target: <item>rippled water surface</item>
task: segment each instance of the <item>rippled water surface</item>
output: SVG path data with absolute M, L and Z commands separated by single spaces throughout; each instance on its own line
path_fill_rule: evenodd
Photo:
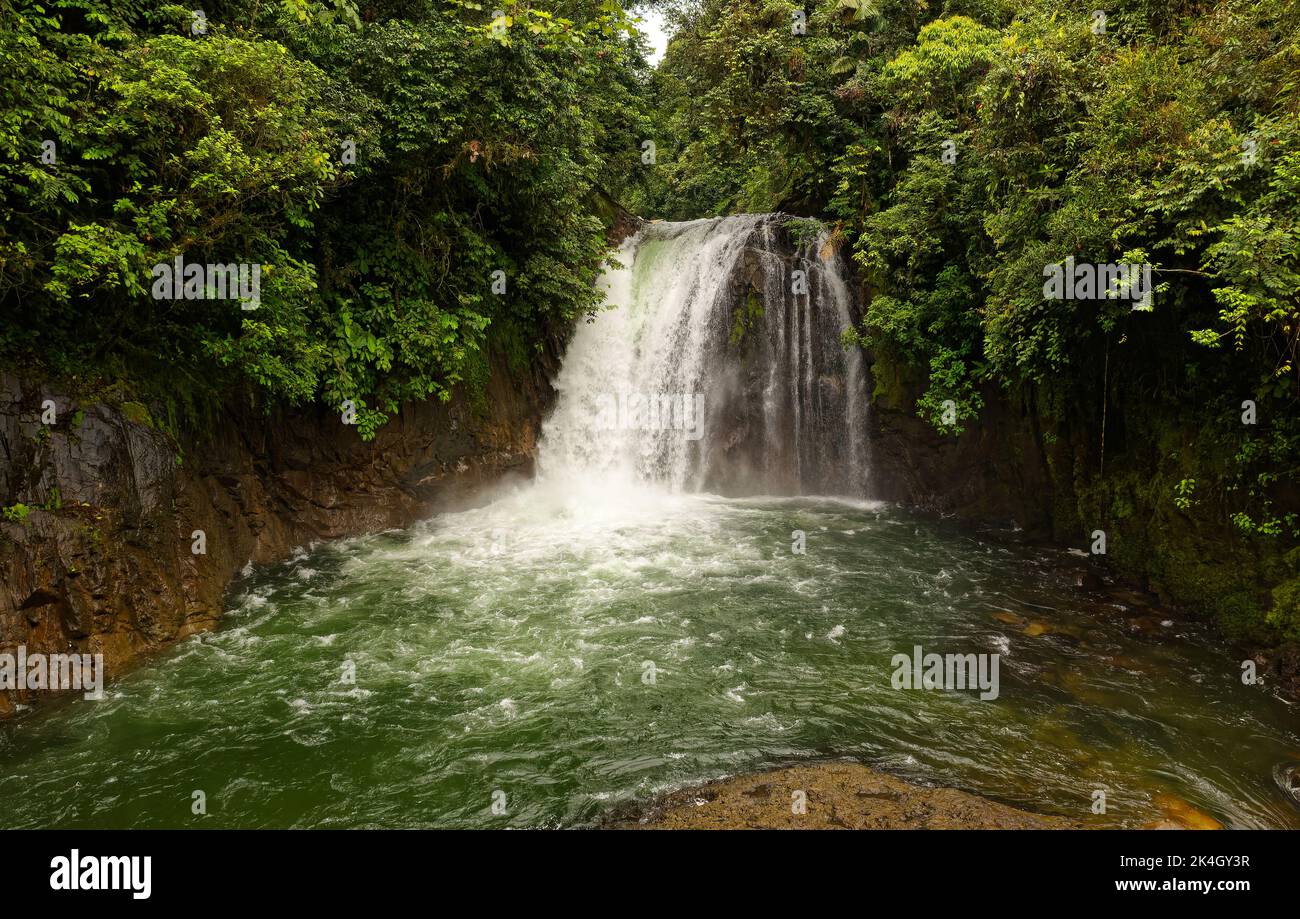
M 1065 569 L 1023 549 L 980 540 L 939 523 L 885 506 L 814 499 L 726 499 L 629 490 L 613 508 L 574 489 L 529 486 L 476 510 L 442 516 L 408 530 L 324 545 L 237 584 L 224 628 L 192 639 L 110 687 L 106 701 L 61 704 L 0 728 L 0 826 L 543 826 L 591 824 L 620 804 L 723 775 L 809 758 L 852 757 L 911 779 L 964 788 L 1034 810 L 1087 818 L 1094 788 L 1107 789 L 1110 821 L 1136 825 L 1158 818 L 1157 795 L 1175 795 L 1231 826 L 1297 826 L 1300 814 L 1273 781 L 1275 767 L 1300 760 L 1294 712 L 1259 688 L 1242 687 L 1235 664 L 1182 623 L 1158 625 L 1159 637 L 1130 637 L 1132 615 L 1111 599 L 1079 593 Z M 928 651 L 1002 653 L 1000 697 L 981 703 L 974 693 L 894 690 L 890 658 L 919 644 Z M 807 555 L 791 553 L 791 531 L 807 532 Z M 195 790 L 207 795 L 208 817 L 190 814 Z M 496 790 L 505 792 L 506 815 L 490 812 Z

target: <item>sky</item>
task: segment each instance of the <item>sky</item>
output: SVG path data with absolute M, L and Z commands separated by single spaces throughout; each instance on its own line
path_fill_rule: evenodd
M 663 16 L 661 10 L 645 10 L 638 14 L 643 21 L 639 24 L 639 28 L 647 37 L 652 48 L 650 56 L 650 63 L 657 66 L 663 55 L 668 39 L 664 26 Z

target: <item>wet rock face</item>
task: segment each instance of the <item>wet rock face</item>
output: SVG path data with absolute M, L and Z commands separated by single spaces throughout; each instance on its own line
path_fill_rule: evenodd
M 980 419 L 959 436 L 942 435 L 915 411 L 915 401 L 924 389 L 914 382 L 888 378 L 888 373 L 878 361 L 871 366 L 878 379 L 871 436 L 872 454 L 870 497 L 921 507 L 970 520 L 1014 526 L 1033 539 L 1082 538 L 1057 505 L 1057 484 L 1051 474 L 1049 458 L 1036 433 L 1031 415 L 1017 410 L 1000 392 L 988 390 Z M 1068 470 L 1074 461 L 1063 444 L 1053 461 Z
M 708 407 L 707 433 L 701 444 L 701 485 L 707 490 L 729 495 L 766 494 L 822 494 L 863 495 L 866 480 L 867 450 L 865 427 L 869 410 L 866 367 L 860 352 L 843 348 L 841 334 L 860 319 L 847 264 L 823 234 L 800 241 L 780 215 L 753 225 L 718 295 L 707 327 L 711 365 L 705 379 Z
M 320 409 L 263 416 L 254 412 L 229 412 L 202 438 L 179 444 L 154 424 L 145 406 L 86 402 L 6 376 L 0 379 L 0 506 L 11 510 L 0 522 L 0 652 L 102 653 L 110 678 L 142 655 L 218 623 L 227 586 L 244 565 L 277 562 L 302 544 L 405 525 L 433 512 L 473 500 L 476 489 L 513 472 L 530 474 L 541 415 L 552 397 L 544 369 L 525 379 L 511 378 L 504 366 L 495 366 L 486 396 L 487 412 L 475 412 L 461 393 L 448 404 L 433 402 L 408 405 L 367 444 L 335 414 Z M 0 719 L 48 692 L 0 692 Z M 56 403 L 56 423 L 42 424 L 42 402 Z M 203 530 L 206 554 L 193 554 L 194 532 Z

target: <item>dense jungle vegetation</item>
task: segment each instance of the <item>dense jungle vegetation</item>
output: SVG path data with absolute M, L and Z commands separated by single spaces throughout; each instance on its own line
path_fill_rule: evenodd
M 201 35 L 188 8 L 133 0 L 0 0 L 0 199 L 0 357 L 7 366 L 94 385 L 117 379 L 184 403 L 231 392 L 260 403 L 361 400 L 366 434 L 407 398 L 446 397 L 456 383 L 482 380 L 492 347 L 522 362 L 599 302 L 592 285 L 608 253 L 602 217 L 613 199 L 644 217 L 680 218 L 779 209 L 825 221 L 868 293 L 863 323 L 845 342 L 872 350 L 878 401 L 918 412 L 951 437 L 971 429 L 994 398 L 1018 406 L 1039 435 L 1063 491 L 1058 530 L 1076 536 L 1106 528 L 1120 566 L 1153 576 L 1178 601 L 1217 615 L 1232 636 L 1265 642 L 1300 638 L 1300 436 L 1297 346 L 1300 287 L 1300 0 L 946 0 L 689 0 L 665 3 L 674 37 L 657 69 L 617 0 L 476 3 L 441 0 L 224 0 L 207 4 Z M 192 260 L 265 264 L 261 308 L 244 313 L 225 302 L 150 299 L 149 266 L 183 253 Z M 1121 298 L 1044 299 L 1043 268 L 1072 256 L 1082 262 L 1151 264 L 1156 287 L 1150 311 Z M 510 295 L 492 293 L 495 270 L 504 270 Z M 643 162 L 644 140 L 656 143 L 655 162 Z
M 291 402 L 356 400 L 365 436 L 404 400 L 448 395 L 452 385 L 486 374 L 486 349 L 494 344 L 516 361 L 527 360 L 547 333 L 600 303 L 592 284 L 607 257 L 604 228 L 592 203 L 594 188 L 616 194 L 638 161 L 645 62 L 626 13 L 615 3 L 588 0 L 508 7 L 502 18 L 477 3 L 407 0 L 352 4 L 346 0 L 204 0 L 200 27 L 190 6 L 134 0 L 1 0 L 0 190 L 5 216 L 0 235 L 0 351 L 6 362 L 88 382 L 125 377 L 186 409 L 220 393 Z M 180 254 L 194 263 L 260 263 L 264 271 L 259 309 L 246 311 L 226 300 L 154 300 L 149 269 Z M 495 271 L 505 272 L 506 293 L 492 290 Z M 54 140 L 54 161 L 42 158 L 44 140 Z

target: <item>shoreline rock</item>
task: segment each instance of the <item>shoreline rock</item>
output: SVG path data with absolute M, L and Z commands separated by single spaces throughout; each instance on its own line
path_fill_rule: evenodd
M 667 794 L 645 806 L 638 817 L 615 817 L 609 827 L 627 829 L 1084 829 L 1084 822 L 1063 817 L 1033 813 L 955 789 L 919 786 L 854 762 L 832 762 L 793 766 L 728 778 Z M 802 793 L 806 812 L 797 814 L 798 792 Z

